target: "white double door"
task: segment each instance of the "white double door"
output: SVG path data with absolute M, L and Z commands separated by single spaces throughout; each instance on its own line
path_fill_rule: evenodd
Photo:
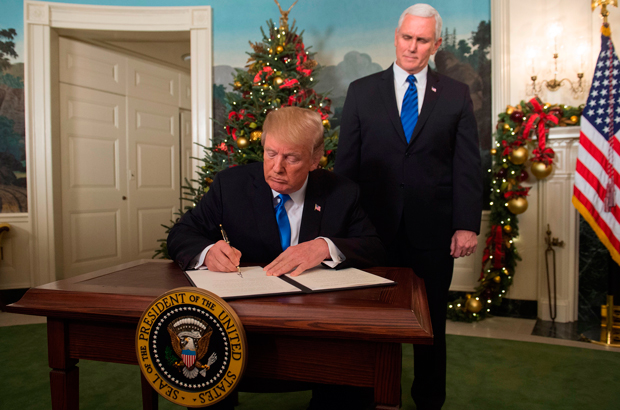
M 142 258 L 151 258 L 160 245 L 158 240 L 166 238 L 164 225 L 170 225 L 179 207 L 181 172 L 180 133 L 191 133 L 186 120 L 182 131 L 179 121 L 188 116 L 178 106 L 130 96 L 98 90 L 74 84 L 60 83 L 60 154 L 61 158 L 63 274 L 68 277 Z

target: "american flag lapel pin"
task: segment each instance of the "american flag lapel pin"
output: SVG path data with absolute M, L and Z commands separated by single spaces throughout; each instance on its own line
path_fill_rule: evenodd
M 315 204 L 314 209 L 314 210 L 319 212 L 321 211 L 321 207 L 317 204 Z
M 431 90 L 434 92 L 436 92 L 436 88 L 433 86 L 432 85 Z

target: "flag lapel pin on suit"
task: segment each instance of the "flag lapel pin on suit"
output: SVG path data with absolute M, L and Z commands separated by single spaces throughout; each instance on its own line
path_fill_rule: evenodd
M 436 92 L 436 88 L 435 87 L 431 87 L 431 90 L 434 92 Z
M 321 207 L 317 204 L 315 204 L 314 209 L 314 210 L 319 212 L 321 211 Z

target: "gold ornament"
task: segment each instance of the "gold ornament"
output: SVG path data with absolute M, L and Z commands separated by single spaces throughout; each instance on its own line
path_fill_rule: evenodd
M 465 295 L 466 299 L 470 299 L 472 296 L 472 295 L 468 293 Z
M 501 282 L 501 278 L 498 274 L 498 276 L 496 276 L 493 278 L 494 282 L 499 283 Z
M 330 124 L 329 120 L 326 119 L 322 121 L 322 123 L 325 129 L 329 130 L 331 125 Z
M 278 76 L 273 79 L 273 84 L 277 86 L 279 86 L 285 81 L 282 79 L 283 78 Z
M 505 225 L 503 228 L 504 232 L 508 234 L 510 234 L 512 231 L 512 227 L 509 225 Z
M 262 133 L 262 131 L 260 130 L 255 130 L 250 133 L 250 138 L 252 141 L 256 141 L 261 139 Z
M 508 105 L 506 109 L 506 113 L 509 115 L 513 113 L 515 109 L 515 108 L 509 105 Z
M 492 155 L 496 155 L 497 151 L 497 149 L 493 148 L 490 150 L 490 154 Z
M 531 166 L 531 172 L 535 175 L 537 179 L 543 179 L 550 175 L 553 169 L 553 168 L 552 164 L 547 165 L 543 162 L 533 162 Z
M 503 128 L 504 130 L 509 131 L 511 128 L 509 124 L 508 123 L 504 123 Z
M 549 108 L 551 105 L 550 103 L 545 103 L 543 107 L 545 110 Z
M 276 52 L 279 53 L 283 52 L 284 51 L 284 47 L 280 45 L 279 44 L 276 48 Z
M 241 149 L 242 149 L 247 147 L 249 143 L 248 139 L 244 137 L 238 137 L 236 143 L 237 141 L 237 146 Z
M 270 55 L 273 54 L 273 49 L 271 48 L 269 48 L 268 51 Z
M 573 123 L 577 123 L 579 119 L 578 116 L 573 115 L 573 116 L 570 117 L 570 119 Z
M 523 148 L 522 146 L 515 149 L 513 149 L 509 155 L 509 159 L 512 163 L 516 165 L 520 165 L 526 162 L 527 159 L 529 154 L 528 150 L 524 147 Z
M 234 87 L 237 88 L 241 88 L 242 85 L 241 82 L 237 81 L 234 82 Z
M 516 215 L 523 213 L 527 210 L 528 206 L 528 203 L 526 198 L 522 197 L 515 197 L 508 200 L 508 210 L 512 213 Z
M 482 308 L 482 303 L 478 300 L 474 298 L 471 298 L 467 300 L 466 304 L 466 308 L 469 312 L 474 313 L 478 313 Z
M 328 161 L 328 158 L 326 156 L 322 156 L 320 159 L 319 164 L 322 168 L 326 166 Z

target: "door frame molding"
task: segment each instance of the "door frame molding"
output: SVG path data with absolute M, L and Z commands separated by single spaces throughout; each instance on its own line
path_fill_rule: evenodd
M 32 287 L 59 279 L 62 259 L 56 256 L 62 254 L 61 194 L 57 188 L 60 181 L 58 147 L 59 143 L 58 106 L 58 36 L 54 29 L 98 30 L 146 32 L 189 31 L 191 48 L 191 84 L 192 142 L 206 146 L 210 145 L 212 134 L 212 10 L 210 6 L 190 7 L 142 7 L 98 6 L 44 2 L 25 0 L 24 5 L 24 37 L 26 144 L 28 183 L 28 205 L 30 220 L 30 255 Z M 194 157 L 201 157 L 200 147 L 193 143 L 192 153 Z M 192 169 L 196 169 L 199 161 L 195 160 Z

